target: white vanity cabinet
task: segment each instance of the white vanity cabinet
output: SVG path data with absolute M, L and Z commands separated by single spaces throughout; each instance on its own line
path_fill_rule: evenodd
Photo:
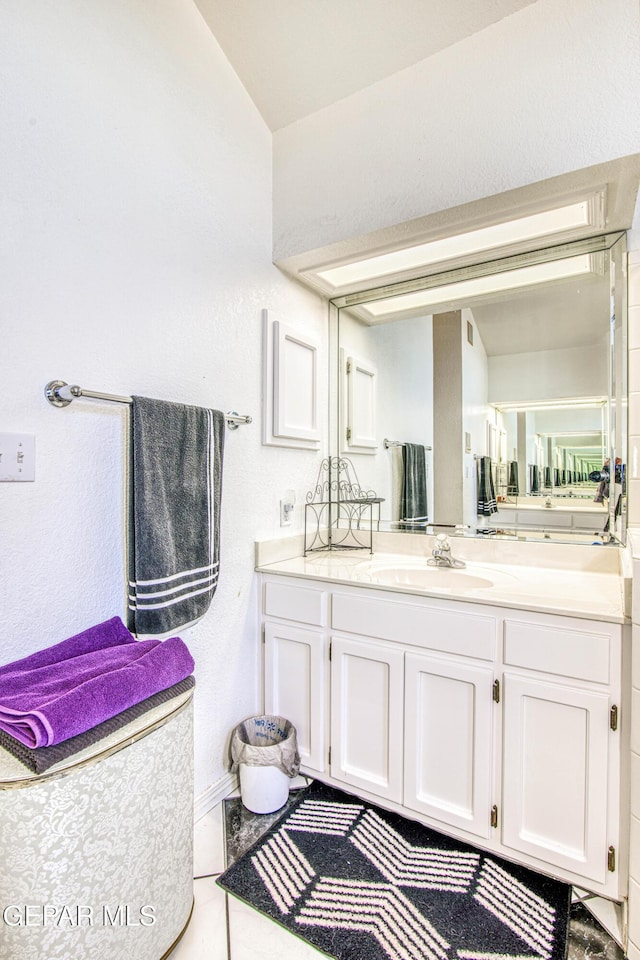
M 601 883 L 605 883 L 607 868 L 607 805 L 609 756 L 608 731 L 609 698 L 607 694 L 540 679 L 505 674 L 504 690 L 503 841 L 510 849 L 542 859 L 551 865 L 560 866 Z
M 472 665 L 434 656 L 412 652 L 405 655 L 404 772 L 404 806 L 443 824 L 459 828 L 486 840 L 490 833 L 490 814 L 492 789 L 493 669 L 483 665 Z
M 619 829 L 621 739 L 620 720 L 622 661 L 621 631 L 618 625 L 567 618 L 553 618 L 530 615 L 527 623 L 507 616 L 504 620 L 503 803 L 502 840 L 507 847 L 577 873 L 600 884 L 605 884 L 620 848 Z
M 328 644 L 322 628 L 326 623 L 327 593 L 325 589 L 290 583 L 282 578 L 266 581 L 263 587 L 262 611 L 269 619 L 265 622 L 263 636 L 265 647 L 264 670 L 264 704 L 267 713 L 282 716 L 292 721 L 296 727 L 299 753 L 303 767 L 318 774 L 326 770 L 327 738 L 327 696 Z
M 629 638 L 624 625 L 344 584 L 264 574 L 262 591 L 265 649 L 265 710 L 286 716 L 297 726 L 304 772 L 459 838 L 613 899 L 626 896 L 624 815 L 626 778 L 622 765 L 626 692 L 623 686 L 623 647 Z
M 331 714 L 330 719 L 331 741 L 331 776 L 350 786 L 373 793 L 378 797 L 398 803 L 403 801 L 403 739 L 404 653 L 401 647 L 374 641 L 334 636 L 331 640 Z
M 595 535 L 603 532 L 609 514 L 602 505 L 594 504 L 589 507 L 573 505 L 570 498 L 562 505 L 557 503 L 551 508 L 545 508 L 542 498 L 538 498 L 538 505 L 520 505 L 500 502 L 497 513 L 492 514 L 487 523 L 492 527 L 569 530 Z
M 265 657 L 264 673 L 265 699 L 266 713 L 291 719 L 296 727 L 298 747 L 302 766 L 321 774 L 325 769 L 326 738 L 325 733 L 325 693 L 326 689 L 325 640 L 322 633 L 285 624 L 266 623 L 264 627 Z

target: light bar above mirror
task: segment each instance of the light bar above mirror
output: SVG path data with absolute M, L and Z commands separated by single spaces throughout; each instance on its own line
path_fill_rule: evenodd
M 536 240 L 544 241 L 556 239 L 558 235 L 579 229 L 590 228 L 596 233 L 602 229 L 604 222 L 604 193 L 600 192 L 577 202 L 458 234 L 409 246 L 362 259 L 317 269 L 312 272 L 334 292 L 355 283 L 387 281 L 395 276 L 487 251 L 497 251 L 525 241 Z
M 476 277 L 401 295 L 382 299 L 360 306 L 358 313 L 365 321 L 374 322 L 388 318 L 394 314 L 408 316 L 428 308 L 441 307 L 463 300 L 470 302 L 495 294 L 590 274 L 603 273 L 595 255 L 584 254 L 580 256 L 536 264 L 486 276 Z

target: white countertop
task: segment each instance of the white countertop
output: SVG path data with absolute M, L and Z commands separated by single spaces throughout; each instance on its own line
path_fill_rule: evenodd
M 564 566 L 539 566 L 523 563 L 505 563 L 485 562 L 483 557 L 467 559 L 465 569 L 436 568 L 427 564 L 428 557 L 408 554 L 351 552 L 332 551 L 261 564 L 256 569 L 263 573 L 315 579 L 350 585 L 469 602 L 496 605 L 518 609 L 622 623 L 629 619 L 625 614 L 625 579 L 618 571 L 605 569 L 571 569 Z M 455 543 L 452 551 L 456 557 Z
M 567 512 L 577 513 L 586 512 L 601 515 L 605 520 L 608 513 L 608 504 L 598 503 L 592 500 L 588 501 L 574 499 L 558 500 L 554 501 L 550 507 L 546 506 L 543 497 L 536 502 L 531 500 L 503 501 L 498 501 L 498 510 L 533 510 L 546 513 Z

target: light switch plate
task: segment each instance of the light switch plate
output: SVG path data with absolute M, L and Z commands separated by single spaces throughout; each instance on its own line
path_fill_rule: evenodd
M 35 435 L 0 433 L 0 482 L 22 482 L 35 480 Z

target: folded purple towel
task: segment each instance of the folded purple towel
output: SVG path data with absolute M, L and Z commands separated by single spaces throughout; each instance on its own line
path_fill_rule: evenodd
M 182 680 L 193 672 L 194 662 L 184 642 L 178 637 L 165 640 L 136 640 L 117 616 L 58 644 L 0 668 L 0 728 L 27 746 L 33 748 L 53 745 L 80 734 L 137 703 Z

